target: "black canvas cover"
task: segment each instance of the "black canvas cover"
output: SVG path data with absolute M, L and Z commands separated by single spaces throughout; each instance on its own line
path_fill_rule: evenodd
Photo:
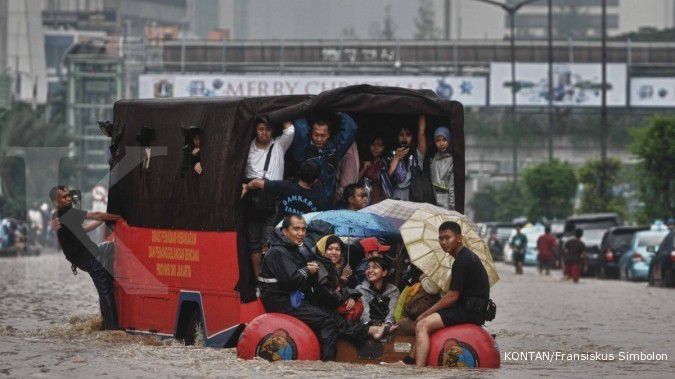
M 255 134 L 254 116 L 266 116 L 273 125 L 319 110 L 341 111 L 351 114 L 359 124 L 360 133 L 366 133 L 372 122 L 379 115 L 391 119 L 414 119 L 420 114 L 425 114 L 437 124 L 451 126 L 457 208 L 461 212 L 464 207 L 464 176 L 465 166 L 463 120 L 463 108 L 459 102 L 442 100 L 430 91 L 417 91 L 399 88 L 358 85 L 327 91 L 315 96 L 284 96 L 249 98 L 211 98 L 124 100 L 115 103 L 111 150 L 112 154 L 108 211 L 122 216 L 131 226 L 210 231 L 237 231 L 241 225 L 242 213 L 239 200 L 249 145 Z M 201 161 L 204 171 L 201 176 L 181 170 L 185 138 L 180 128 L 201 127 Z M 166 155 L 153 156 L 148 169 L 141 168 L 143 147 L 137 138 L 145 126 L 154 130 L 150 145 L 155 155 L 161 146 L 166 148 Z M 397 125 L 393 121 L 383 127 L 393 128 Z

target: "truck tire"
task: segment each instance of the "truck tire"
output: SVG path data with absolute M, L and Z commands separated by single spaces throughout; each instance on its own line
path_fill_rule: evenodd
M 237 345 L 237 357 L 244 359 L 252 359 L 256 357 L 260 357 L 269 361 L 288 360 L 320 360 L 320 347 L 317 337 L 309 327 L 301 321 L 288 315 L 277 313 L 268 313 L 259 316 L 252 320 L 244 330 Z
M 431 336 L 430 349 L 427 361 L 427 366 L 448 367 L 491 368 L 500 368 L 500 355 L 497 344 L 491 335 L 482 327 L 472 324 L 463 324 L 444 328 L 437 331 Z

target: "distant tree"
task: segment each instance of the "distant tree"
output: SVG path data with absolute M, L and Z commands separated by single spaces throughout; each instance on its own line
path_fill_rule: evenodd
M 369 34 L 371 38 L 377 39 L 394 40 L 397 26 L 393 19 L 391 15 L 391 5 L 386 5 L 384 12 L 384 17 L 382 23 L 382 25 L 377 21 L 370 23 L 369 28 Z
M 675 215 L 675 117 L 656 115 L 650 119 L 645 127 L 635 129 L 631 131 L 633 141 L 630 147 L 631 152 L 641 159 L 638 167 L 640 174 L 638 178 L 640 198 L 644 206 L 637 218 L 642 222 L 650 222 L 657 218 L 662 218 Z
M 474 212 L 474 219 L 477 221 L 510 221 L 515 218 L 526 214 L 527 204 L 524 187 L 519 183 L 508 182 L 498 186 L 487 186 L 475 193 L 473 199 L 468 203 Z
M 418 9 L 418 16 L 415 22 L 416 29 L 415 38 L 423 40 L 440 38 L 440 29 L 435 24 L 433 6 L 432 0 L 419 0 L 420 5 Z
M 45 121 L 45 107 L 39 107 L 35 112 L 28 104 L 15 104 L 13 108 L 0 114 L 0 194 L 3 198 L 1 214 L 20 216 L 25 209 L 26 186 L 25 181 L 25 166 L 22 159 L 5 156 L 8 147 L 34 147 L 67 146 L 72 140 L 68 135 L 66 123 L 51 123 Z M 65 158 L 61 163 L 60 172 L 62 178 L 72 178 L 75 173 L 75 163 Z M 37 185 L 38 188 L 48 187 L 49 183 L 44 183 L 44 186 Z
M 496 188 L 492 186 L 488 186 L 483 189 L 476 192 L 469 203 L 470 208 L 473 210 L 473 219 L 477 222 L 484 222 L 497 220 L 496 213 L 499 205 L 496 199 Z
M 580 201 L 580 212 L 584 213 L 605 212 L 617 212 L 626 218 L 625 201 L 620 195 L 619 191 L 615 190 L 620 185 L 620 173 L 622 166 L 621 161 L 616 158 L 608 158 L 604 164 L 599 160 L 591 160 L 587 162 L 579 168 L 578 173 L 579 179 L 583 186 L 583 190 Z
M 641 27 L 636 31 L 626 33 L 610 38 L 612 40 L 626 41 L 624 40 L 629 39 L 632 41 L 661 41 L 672 42 L 675 38 L 675 28 L 668 28 L 660 30 L 654 27 Z
M 394 40 L 397 27 L 396 23 L 395 23 L 391 14 L 391 5 L 385 5 L 385 9 L 382 32 L 381 35 L 383 39 L 388 40 Z
M 544 162 L 528 168 L 521 173 L 526 190 L 527 204 L 527 215 L 530 220 L 539 220 L 543 218 L 552 219 L 563 219 L 573 213 L 573 200 L 576 194 L 577 182 L 574 170 L 569 163 L 555 159 L 549 162 Z
M 344 27 L 341 33 L 341 38 L 348 39 L 359 39 L 359 37 L 355 30 L 356 29 L 352 26 L 348 27 Z

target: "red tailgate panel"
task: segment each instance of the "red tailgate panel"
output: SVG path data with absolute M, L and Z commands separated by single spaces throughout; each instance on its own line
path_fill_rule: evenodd
M 115 261 L 116 295 L 121 328 L 174 335 L 180 292 L 199 292 L 202 301 L 207 337 L 240 323 L 240 303 L 238 294 L 234 289 L 238 279 L 236 232 L 205 232 L 131 227 L 120 220 L 115 228 Z

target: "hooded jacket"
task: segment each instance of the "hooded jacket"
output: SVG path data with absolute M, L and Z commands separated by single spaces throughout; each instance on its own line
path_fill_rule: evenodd
M 317 242 L 315 254 L 316 260 L 320 263 L 317 275 L 317 301 L 326 306 L 332 308 L 337 308 L 350 298 L 357 298 L 361 297 L 361 293 L 344 285 L 340 285 L 340 272 L 325 254 L 327 240 L 331 235 L 322 238 Z M 344 269 L 344 264 L 340 269 Z
M 290 151 L 292 156 L 295 161 L 300 163 L 310 159 L 316 161 L 321 168 L 320 181 L 323 185 L 324 197 L 327 201 L 332 202 L 335 194 L 337 181 L 337 169 L 340 162 L 352 144 L 358 127 L 355 121 L 348 115 L 344 113 L 339 113 L 340 119 L 340 130 L 328 140 L 328 142 L 321 148 L 316 147 L 311 141 L 311 127 L 305 119 L 298 119 L 294 121 L 295 131 L 294 140 L 291 146 Z
M 314 280 L 308 271 L 306 258 L 301 254 L 299 246 L 292 243 L 282 232 L 280 228 L 276 228 L 270 236 L 270 240 L 271 248 L 264 256 L 261 267 L 260 277 L 267 281 L 277 281 L 273 283 L 259 282 L 262 299 L 274 299 L 279 301 L 290 302 L 289 297 L 292 292 L 299 290 L 306 292 L 311 286 Z
M 362 323 L 367 324 L 372 321 L 393 324 L 395 323 L 394 316 L 394 312 L 399 295 L 399 291 L 397 287 L 390 283 L 387 283 L 383 292 L 379 293 L 372 288 L 370 283 L 366 280 L 356 288 L 360 293 L 361 291 L 364 310 L 361 319 Z M 389 299 L 386 309 L 382 307 L 378 307 L 377 306 L 378 300 L 385 300 Z M 380 317 L 381 315 L 385 317 Z

